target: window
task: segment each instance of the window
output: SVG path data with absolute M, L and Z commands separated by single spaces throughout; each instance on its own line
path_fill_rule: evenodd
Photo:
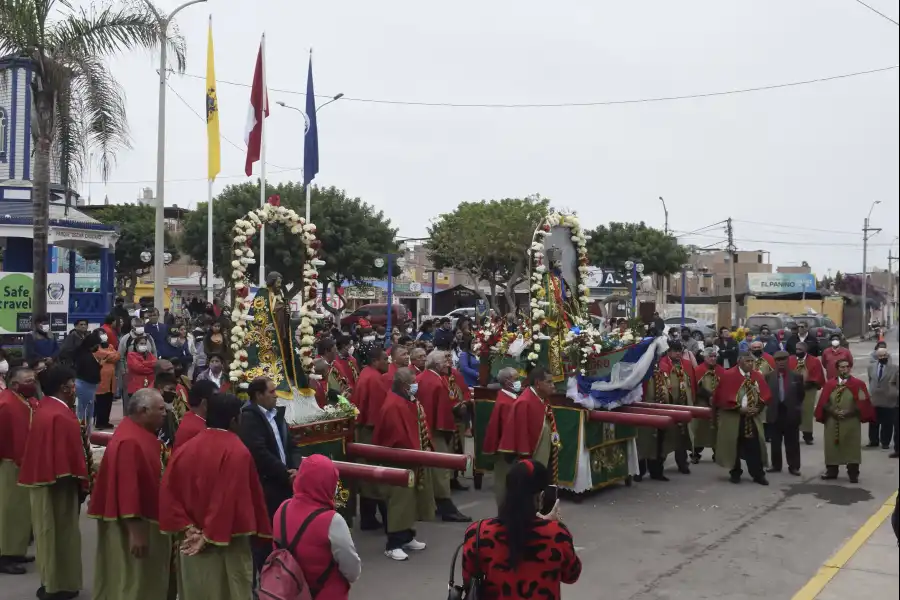
M 723 287 L 726 288 L 731 288 L 731 279 L 730 277 L 726 277 L 723 281 Z
M 8 131 L 8 118 L 5 109 L 0 108 L 0 162 L 7 162 Z
M 825 317 L 824 322 L 825 327 L 832 328 L 837 328 L 836 324 L 830 319 Z

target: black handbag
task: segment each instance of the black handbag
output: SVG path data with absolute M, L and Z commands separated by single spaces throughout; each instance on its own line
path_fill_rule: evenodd
M 448 600 L 481 600 L 486 597 L 483 591 L 484 581 L 484 574 L 482 571 L 478 551 L 480 544 L 480 529 L 483 521 L 479 521 L 476 528 L 475 553 L 475 574 L 470 579 L 468 586 L 464 585 L 455 585 L 454 576 L 457 558 L 464 543 L 459 545 L 454 553 L 451 565 L 450 578 L 448 586 Z

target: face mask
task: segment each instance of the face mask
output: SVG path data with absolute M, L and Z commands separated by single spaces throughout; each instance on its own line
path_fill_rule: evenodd
M 174 346 L 180 345 L 180 341 L 179 338 L 175 337 L 171 337 L 170 339 L 169 337 L 169 343 Z
M 803 359 L 806 357 L 806 353 L 802 353 L 798 352 L 796 355 L 798 359 L 802 360 Z
M 364 336 L 362 339 L 363 342 L 370 343 L 374 341 L 375 340 L 375 336 L 371 335 L 367 335 L 369 336 Z
M 26 398 L 30 398 L 35 396 L 37 392 L 36 385 L 33 383 L 29 383 L 25 384 L 18 384 L 17 390 L 20 395 Z
M 883 357 L 878 359 L 878 362 L 882 364 L 886 364 L 890 361 L 888 357 Z M 3 365 L 5 362 L 4 360 L 4 363 L 0 363 L 0 372 L 5 372 L 3 369 Z
M 45 333 L 48 333 L 50 330 L 50 325 L 45 323 L 40 325 L 40 330 Z
M 136 335 L 142 335 L 144 332 L 144 328 L 140 326 L 136 327 L 133 330 Z
M 512 390 L 517 393 L 521 392 L 522 386 L 521 381 L 514 381 L 512 385 Z
M 412 383 L 409 389 L 409 392 L 411 396 L 415 396 L 417 394 L 418 390 L 418 383 Z
M 691 335 L 691 334 L 686 332 L 681 334 L 682 339 L 686 340 L 690 339 Z
M 763 351 L 761 350 L 753 350 L 752 353 L 754 356 L 758 358 L 762 356 L 763 355 Z
M 840 341 L 838 340 L 832 340 L 831 342 L 831 346 L 835 348 L 839 347 L 840 345 Z
M 136 346 L 136 348 L 137 352 L 142 353 L 146 353 L 149 349 L 148 345 L 145 344 L 141 344 Z
M 108 341 L 108 336 L 104 334 L 100 334 L 99 338 L 102 344 Z
M 4 360 L 0 360 L 0 373 L 4 374 L 8 372 L 9 370 L 9 365 L 8 361 Z
M 162 395 L 165 403 L 169 404 L 173 403 L 176 396 L 176 392 L 172 391 L 165 391 L 167 392 L 162 392 Z
M 222 370 L 222 365 L 218 364 L 214 364 L 216 365 L 211 365 L 210 364 L 209 369 L 212 373 L 217 374 L 221 372 Z

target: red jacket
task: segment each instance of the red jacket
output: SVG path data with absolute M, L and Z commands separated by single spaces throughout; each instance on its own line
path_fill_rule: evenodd
M 378 370 L 370 366 L 366 366 L 362 370 L 356 383 L 352 397 L 352 401 L 360 411 L 357 421 L 359 425 L 374 426 L 375 415 L 381 410 L 388 388 L 385 387 L 382 375 Z
M 9 388 L 0 392 L 0 461 L 9 460 L 20 467 L 28 438 L 32 420 L 33 404 L 28 400 L 23 398 Z
M 157 360 L 156 356 L 148 352 L 146 356 L 134 351 L 127 352 L 126 363 L 127 370 L 126 381 L 126 391 L 130 395 L 143 388 L 149 388 L 154 386 L 155 376 L 154 370 Z
M 821 358 L 822 365 L 825 370 L 826 379 L 830 380 L 837 377 L 837 362 L 841 360 L 845 360 L 849 361 L 849 365 L 852 369 L 854 363 L 852 354 L 849 349 L 839 346 L 837 349 L 829 347 L 822 351 Z
M 426 370 L 417 376 L 418 390 L 417 397 L 424 409 L 429 428 L 432 433 L 437 431 L 452 432 L 456 431 L 452 402 L 450 396 L 448 380 L 432 370 Z

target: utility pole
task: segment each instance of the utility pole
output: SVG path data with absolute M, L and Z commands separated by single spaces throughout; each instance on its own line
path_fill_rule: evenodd
M 734 242 L 732 218 L 728 217 L 726 227 L 728 243 L 727 247 L 729 255 L 729 266 L 731 283 L 730 290 L 730 302 L 731 326 L 737 325 L 737 320 L 736 315 L 737 311 L 736 302 L 736 278 L 735 274 L 736 250 Z
M 668 303 L 668 291 L 669 275 L 658 275 L 659 279 L 659 290 L 661 290 L 661 298 L 659 298 L 661 307 L 657 307 L 657 310 L 662 309 L 660 313 L 665 317 L 665 308 Z M 659 198 L 662 204 L 664 212 L 664 235 L 668 237 L 669 233 L 668 228 L 669 216 L 666 204 L 664 199 L 661 195 Z
M 863 252 L 863 267 L 861 289 L 861 303 L 862 307 L 861 316 L 861 329 L 860 335 L 863 339 L 868 331 L 867 283 L 867 243 L 870 237 L 869 232 L 876 233 L 881 232 L 881 228 L 873 228 L 869 227 L 870 220 L 868 216 L 864 219 L 863 236 L 864 245 Z
M 889 297 L 888 326 L 889 328 L 893 326 L 896 318 L 894 316 L 896 308 L 895 289 L 894 284 L 893 261 L 899 258 L 892 255 L 892 250 L 889 248 L 888 259 L 889 291 Z

